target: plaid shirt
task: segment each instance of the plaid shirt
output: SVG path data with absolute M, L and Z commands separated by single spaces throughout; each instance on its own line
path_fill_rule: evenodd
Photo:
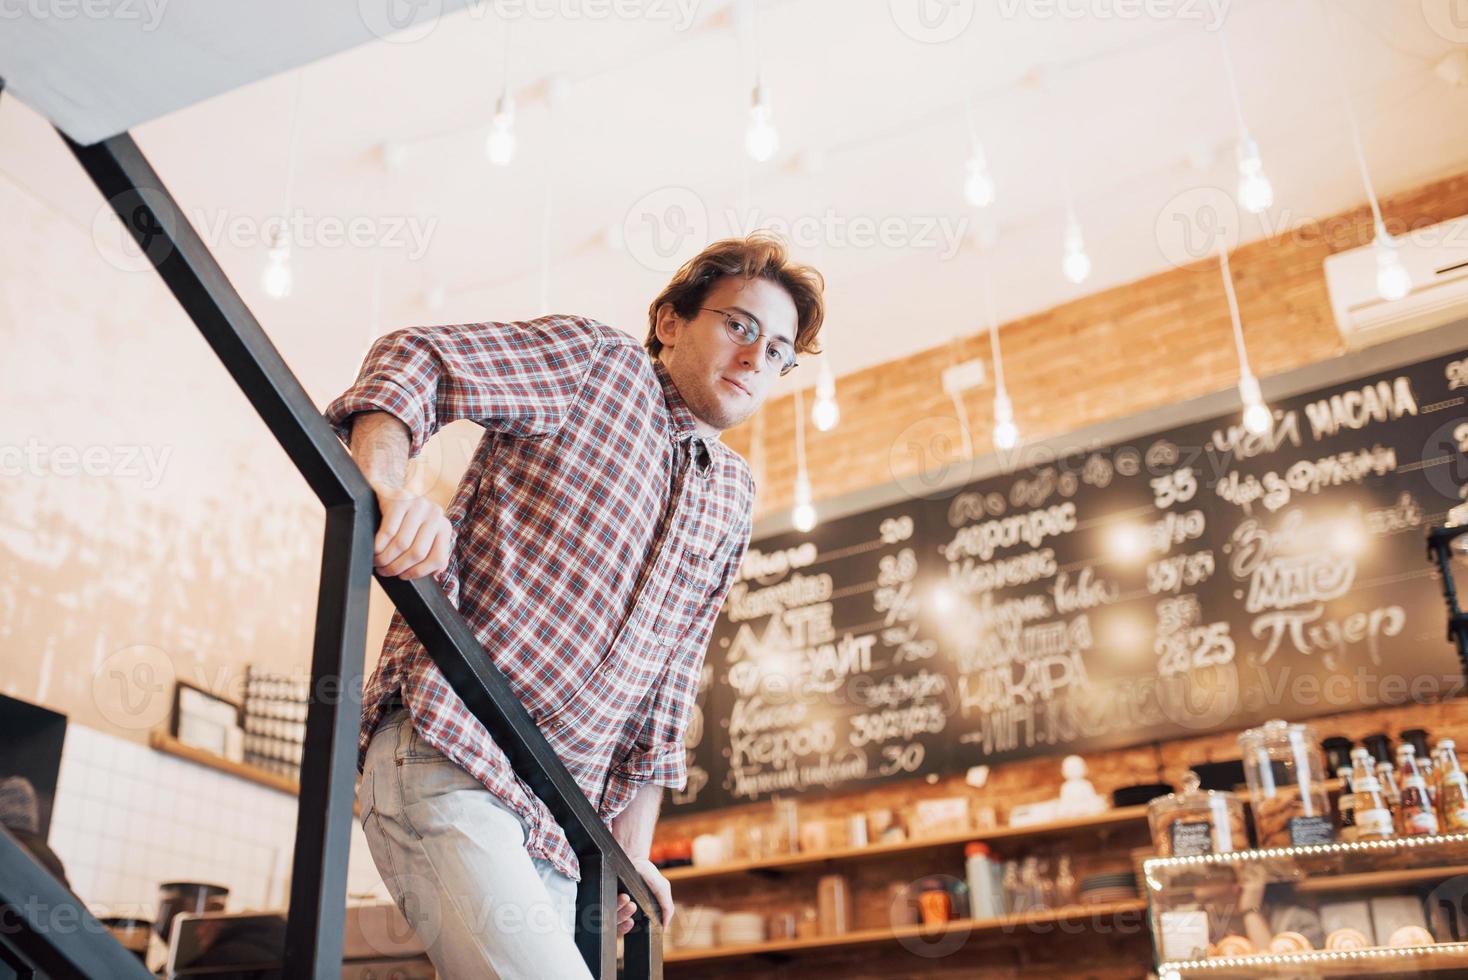
M 326 417 L 345 441 L 355 412 L 384 411 L 406 423 L 414 456 L 441 425 L 468 418 L 486 428 L 447 514 L 456 533 L 453 560 L 437 580 L 604 821 L 621 812 L 644 782 L 681 789 L 686 782 L 685 735 L 712 626 L 749 543 L 754 485 L 746 462 L 716 439 L 695 435 L 695 419 L 661 364 L 628 335 L 584 317 L 550 316 L 527 322 L 410 328 L 384 336 L 372 346 L 355 384 L 328 407 Z M 398 691 L 420 736 L 479 780 L 525 821 L 528 851 L 579 881 L 579 864 L 561 828 L 447 683 L 399 613 L 394 613 L 378 666 L 365 687 L 359 746 L 359 771 L 372 733 Z

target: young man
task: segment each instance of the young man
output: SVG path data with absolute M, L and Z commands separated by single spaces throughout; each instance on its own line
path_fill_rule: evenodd
M 377 572 L 409 579 L 434 574 L 662 905 L 666 923 L 673 909 L 669 884 L 647 858 L 664 786 L 681 788 L 687 780 L 683 741 L 711 628 L 748 545 L 754 487 L 746 463 L 717 437 L 755 412 L 798 353 L 818 351 L 823 282 L 815 270 L 791 263 L 780 241 L 760 235 L 717 242 L 683 266 L 650 306 L 646 344 L 585 317 L 551 316 L 528 322 L 413 328 L 389 334 L 374 344 L 355 384 L 326 410 L 376 492 L 383 517 L 374 545 Z M 399 615 L 393 616 L 380 662 L 364 690 L 358 803 L 374 862 L 443 977 L 587 977 L 571 932 L 579 868 L 563 832 L 449 686 Z M 467 417 L 486 429 L 447 514 L 403 490 L 407 462 L 442 424 Z M 631 900 L 621 897 L 618 931 L 631 929 Z

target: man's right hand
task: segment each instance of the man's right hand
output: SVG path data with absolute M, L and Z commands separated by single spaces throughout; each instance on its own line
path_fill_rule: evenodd
M 374 568 L 379 575 L 412 580 L 440 572 L 448 566 L 452 554 L 454 531 L 440 506 L 406 488 L 410 445 L 410 432 L 404 423 L 386 412 L 372 411 L 353 416 L 350 444 L 352 455 L 375 493 L 382 519 L 374 540 Z
M 377 498 L 382 518 L 374 543 L 374 567 L 379 575 L 411 580 L 438 573 L 447 567 L 452 554 L 454 530 L 441 507 L 424 497 L 399 489 L 378 487 Z

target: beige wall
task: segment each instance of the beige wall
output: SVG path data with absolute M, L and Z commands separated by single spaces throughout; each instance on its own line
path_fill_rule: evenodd
M 323 522 L 321 507 L 152 270 L 125 271 L 94 243 L 91 229 L 0 179 L 0 211 L 8 219 L 0 248 L 0 550 L 0 691 L 62 711 L 76 722 L 138 740 L 166 718 L 172 675 L 237 693 L 246 662 L 286 671 L 308 663 Z M 76 166 L 59 144 L 49 149 L 58 166 Z M 349 379 L 359 352 L 352 350 L 336 373 Z M 101 202 L 82 198 L 84 211 Z

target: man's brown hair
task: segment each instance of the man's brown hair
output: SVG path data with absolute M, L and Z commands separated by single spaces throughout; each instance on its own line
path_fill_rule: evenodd
M 821 353 L 816 340 L 824 318 L 824 278 L 814 267 L 792 262 L 783 242 L 772 233 L 757 232 L 746 237 L 727 238 L 713 243 L 682 266 L 649 307 L 649 330 L 645 345 L 654 358 L 660 354 L 664 344 L 655 336 L 658 311 L 665 304 L 671 304 L 675 313 L 686 321 L 697 316 L 710 290 L 723 277 L 768 279 L 782 286 L 791 297 L 797 312 L 797 327 L 794 344 L 797 353 Z

